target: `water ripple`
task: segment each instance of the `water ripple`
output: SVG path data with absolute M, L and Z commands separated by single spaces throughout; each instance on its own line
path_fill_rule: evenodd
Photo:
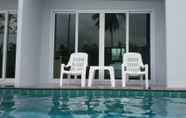
M 186 98 L 179 98 L 157 97 L 146 96 L 142 97 L 115 97 L 93 96 L 81 96 L 77 97 L 59 96 L 39 97 L 35 96 L 22 96 L 13 95 L 9 96 L 0 96 L 0 118 L 57 118 L 62 118 L 60 117 L 69 118 L 177 118 L 175 117 L 184 118 L 186 115 Z

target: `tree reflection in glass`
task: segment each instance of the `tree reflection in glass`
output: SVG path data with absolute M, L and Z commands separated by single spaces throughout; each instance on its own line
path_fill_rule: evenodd
M 144 63 L 149 65 L 149 76 L 150 74 L 150 14 L 138 13 L 133 13 L 129 15 L 130 22 L 129 23 L 129 51 L 132 52 L 139 52 L 142 56 L 143 60 L 143 64 Z
M 67 64 L 71 53 L 73 53 L 75 48 L 75 14 L 65 13 L 57 13 L 55 16 L 55 39 L 54 56 L 54 78 L 59 78 L 60 76 L 60 64 L 62 63 Z
M 8 36 L 7 41 L 7 53 L 6 68 L 6 78 L 14 78 L 15 76 L 15 68 L 16 52 L 16 47 L 17 31 L 17 14 L 9 14 L 8 17 L 8 34 L 7 38 Z
M 2 76 L 2 61 L 3 57 L 2 59 L 3 55 L 3 46 L 4 32 L 5 19 L 5 15 L 4 14 L 0 14 L 0 79 Z
M 124 13 L 106 13 L 105 16 L 105 65 L 110 65 L 114 67 L 115 73 L 115 78 L 121 78 L 121 70 L 122 56 L 125 51 L 126 33 L 126 18 Z M 105 78 L 110 78 L 109 73 L 105 72 Z
M 99 14 L 86 13 L 82 13 L 80 14 L 79 15 L 79 30 L 78 47 L 78 51 L 80 52 L 84 52 L 88 53 L 88 62 L 89 66 L 98 65 L 99 51 L 99 25 L 97 26 L 94 24 L 96 23 L 94 19 L 93 20 L 93 16 L 97 16 L 99 19 Z M 97 72 L 95 77 L 97 78 L 98 74 Z

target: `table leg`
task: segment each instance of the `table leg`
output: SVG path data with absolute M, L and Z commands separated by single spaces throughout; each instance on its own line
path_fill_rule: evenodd
M 109 71 L 110 72 L 111 84 L 112 87 L 115 87 L 115 80 L 114 75 L 115 77 L 113 68 L 110 68 Z
M 92 85 L 92 81 L 94 73 L 94 71 L 91 67 L 89 71 L 88 83 L 88 87 L 91 87 Z

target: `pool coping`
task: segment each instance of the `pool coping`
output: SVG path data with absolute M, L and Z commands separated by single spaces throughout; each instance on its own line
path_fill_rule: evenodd
M 152 92 L 186 92 L 186 90 L 182 89 L 184 90 L 178 89 L 147 89 L 131 88 L 77 88 L 79 87 L 75 88 L 77 87 L 72 88 L 74 87 L 70 88 L 39 88 L 23 87 L 18 88 L 14 87 L 0 87 L 0 90 L 5 89 L 21 90 L 61 90 L 59 91 L 64 90 L 82 90 L 80 91 L 86 90 L 90 90 L 90 91 L 94 90 L 98 90 L 113 91 L 142 91 L 149 92 L 147 91 Z
M 157 90 L 149 89 L 151 90 L 139 89 L 130 89 L 124 88 L 126 89 L 116 88 L 115 89 L 109 88 L 99 89 L 97 88 L 22 88 L 4 87 L 0 87 L 0 97 L 7 96 L 17 95 L 24 96 L 33 97 L 31 96 L 46 97 L 50 96 L 67 97 L 77 97 L 86 96 L 105 97 L 162 97 L 181 98 L 186 98 L 186 91 L 184 90 Z

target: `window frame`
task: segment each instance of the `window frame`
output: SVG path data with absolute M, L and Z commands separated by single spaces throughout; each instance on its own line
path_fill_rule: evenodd
M 150 61 L 151 67 L 150 65 L 151 75 L 151 81 L 153 78 L 153 80 L 155 79 L 153 74 L 155 73 L 155 64 L 153 63 L 155 60 L 155 32 L 155 28 L 154 21 L 155 23 L 154 14 L 154 10 L 152 9 L 143 9 L 117 10 L 78 10 L 74 9 L 70 10 L 60 10 L 52 9 L 50 12 L 51 19 L 50 30 L 51 28 L 50 39 L 50 60 L 49 58 L 50 64 L 49 64 L 50 69 L 49 70 L 51 79 L 56 79 L 58 78 L 54 78 L 53 71 L 54 71 L 53 67 L 54 61 L 54 51 L 55 33 L 55 14 L 58 13 L 72 13 L 76 15 L 75 30 L 75 52 L 78 52 L 78 33 L 79 29 L 78 25 L 79 21 L 79 14 L 82 13 L 97 13 L 100 15 L 100 19 L 101 23 L 99 29 L 99 66 L 103 65 L 104 67 L 104 59 L 105 43 L 104 45 L 105 39 L 105 34 L 104 36 L 105 30 L 104 26 L 105 20 L 105 14 L 108 13 L 122 13 L 126 14 L 126 52 L 129 52 L 129 21 L 130 23 L 129 15 L 133 13 L 138 14 L 136 13 L 142 14 L 142 13 L 146 14 L 150 14 L 150 58 L 151 56 Z M 104 74 L 101 74 L 100 78 L 104 78 Z
M 6 77 L 6 73 L 7 59 L 7 52 L 8 38 L 8 15 L 11 14 L 16 14 L 17 16 L 17 10 L 2 10 L 1 12 L 0 10 L 0 14 L 4 14 L 5 16 L 5 26 L 3 40 L 3 50 L 2 65 L 2 78 L 1 76 L 0 80 L 11 79 L 15 79 L 15 76 L 14 78 L 10 78 Z M 16 69 L 16 68 L 17 67 L 13 68 Z

